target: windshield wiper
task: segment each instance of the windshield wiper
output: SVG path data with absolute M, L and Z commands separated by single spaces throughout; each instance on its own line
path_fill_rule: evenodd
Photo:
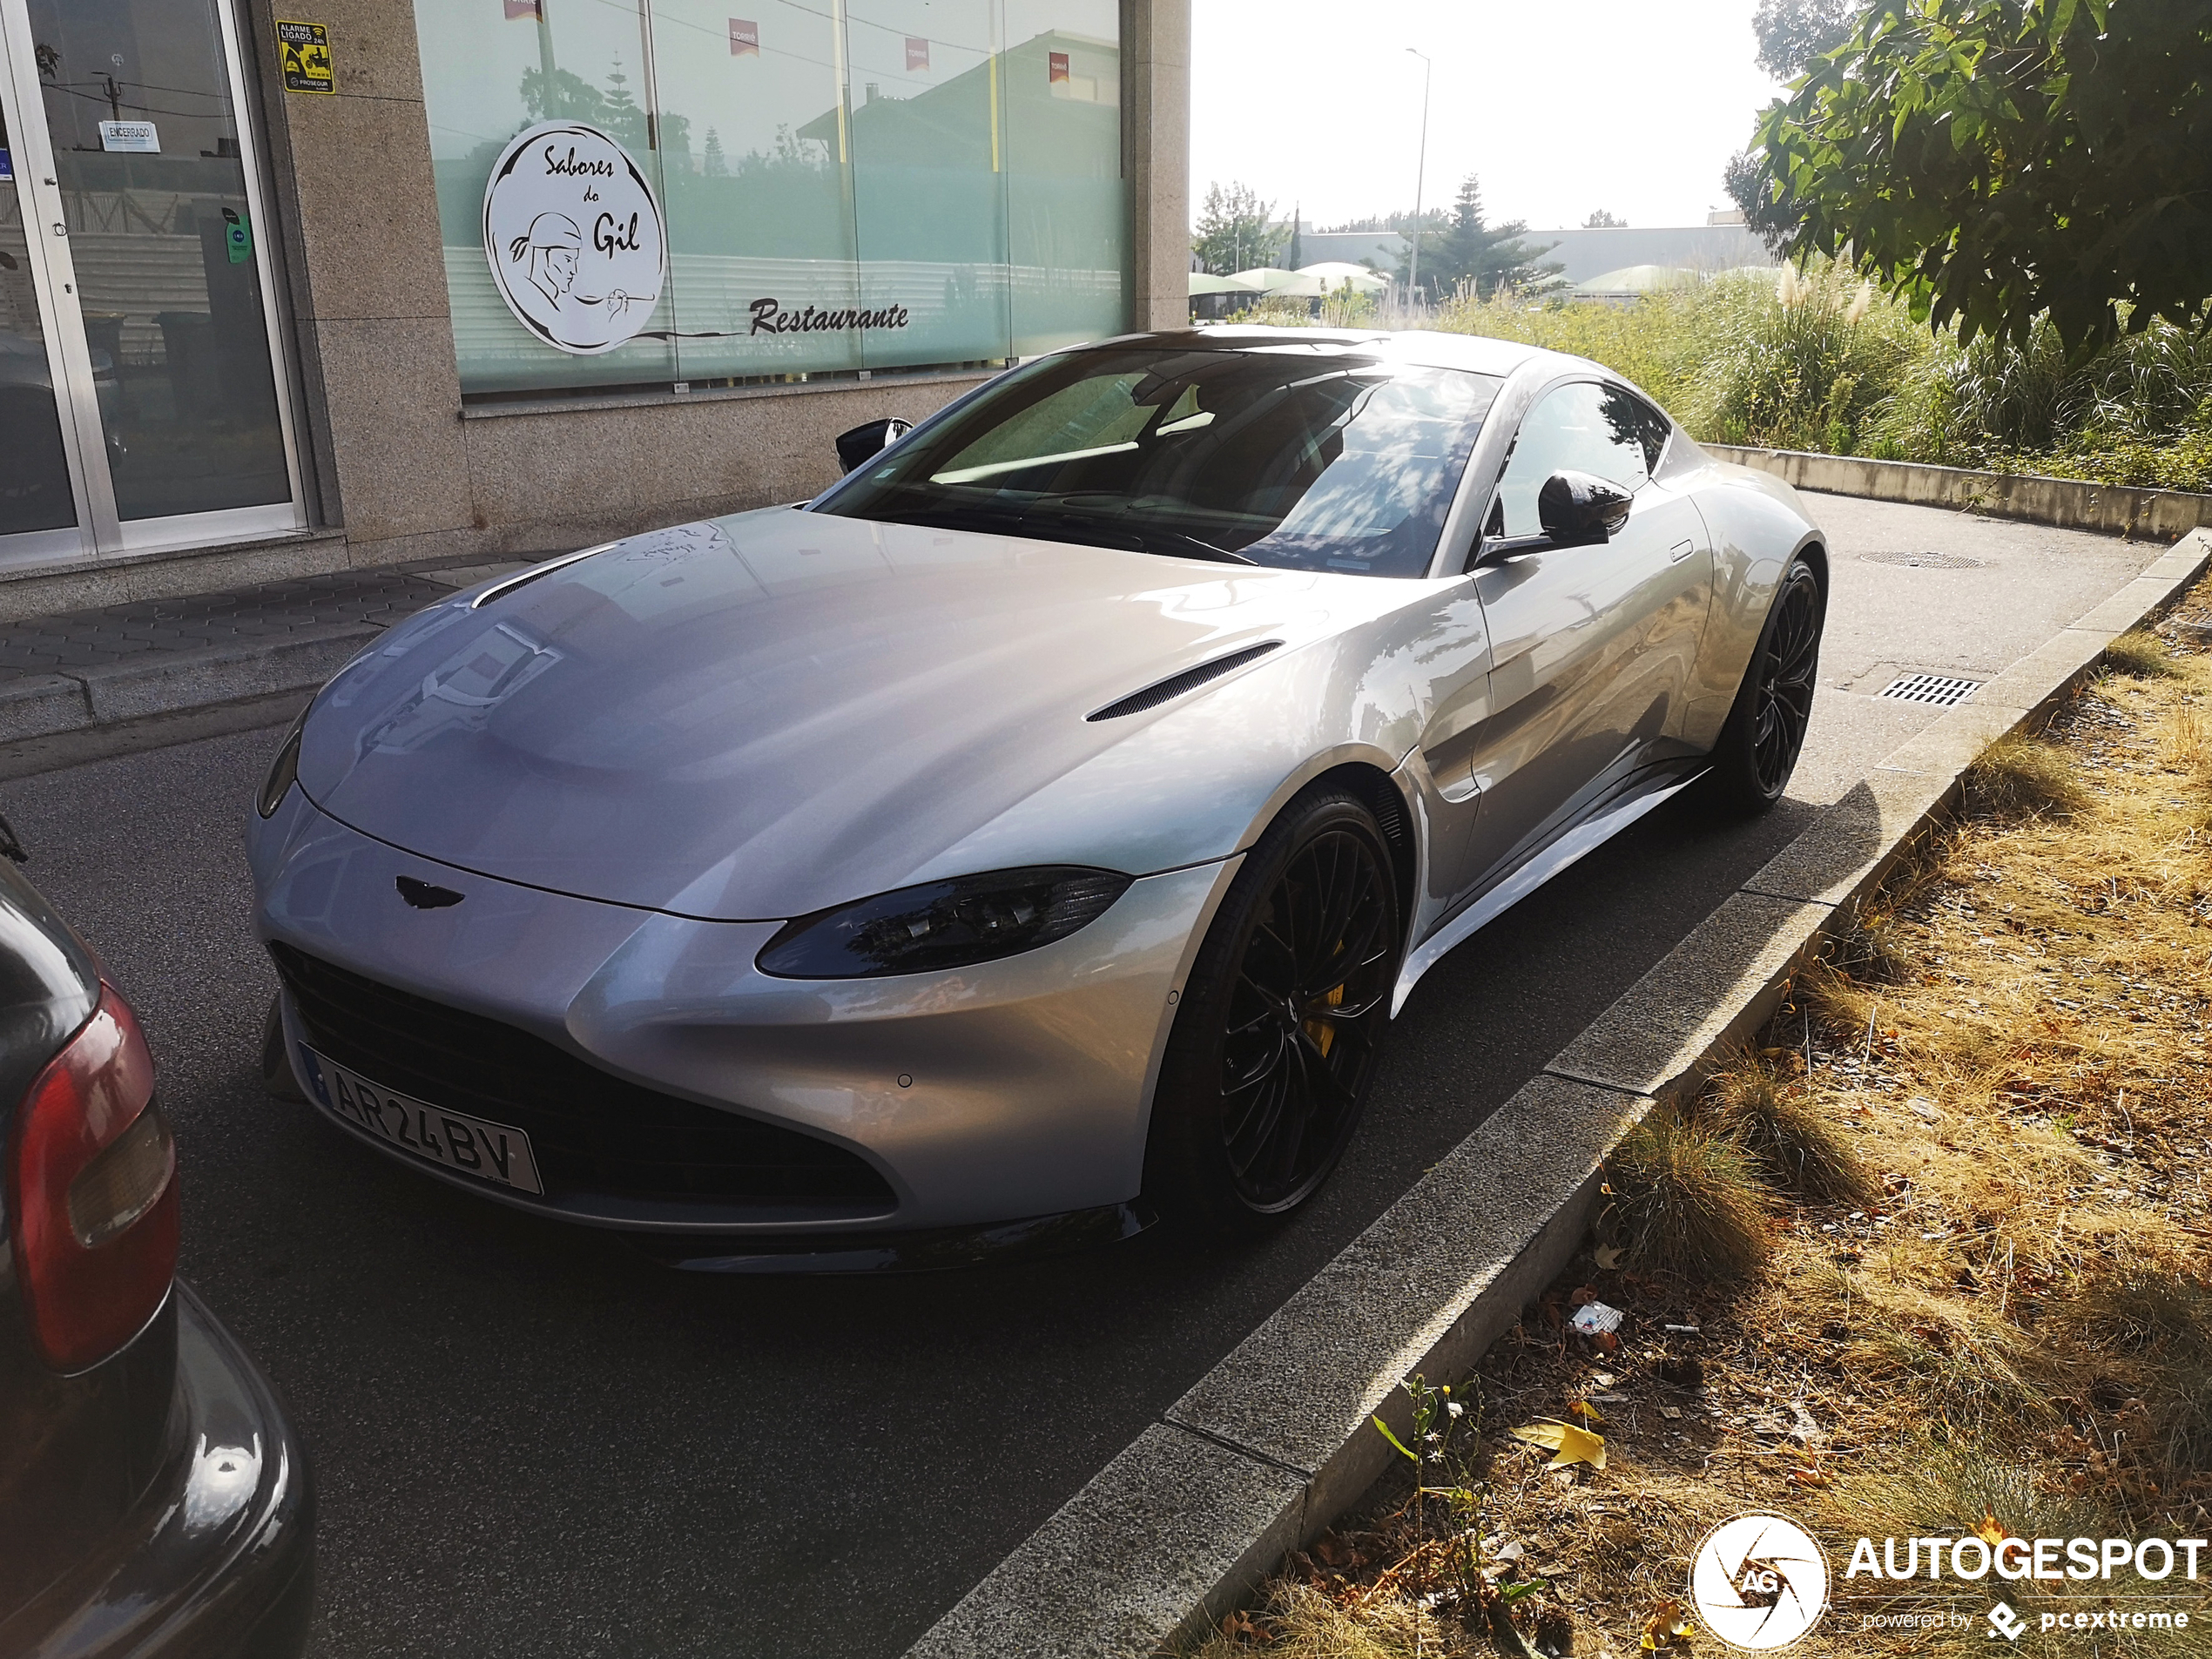
M 1214 544 L 1195 536 L 1164 524 L 1132 520 L 1132 510 L 1128 504 L 1102 510 L 1076 505 L 1073 496 L 1040 502 L 1026 517 L 1048 512 L 1089 526 L 1113 529 L 1138 540 L 1142 551 L 1157 550 L 1143 543 L 1155 538 L 1171 542 L 1185 555 L 1218 562 L 1258 566 L 1260 561 Z
M 1257 567 L 1260 562 L 1241 553 L 1218 547 L 1184 532 L 1159 527 L 1147 527 L 1141 529 L 1132 529 L 1131 533 L 1139 536 L 1156 536 L 1170 538 L 1190 556 L 1219 562 Z
M 1257 566 L 1260 562 L 1163 525 L 1131 523 L 1123 515 L 1102 515 L 1054 504 L 1016 511 L 994 510 L 962 503 L 929 502 L 866 516 L 888 521 L 1013 536 L 1035 535 L 1032 522 L 1069 532 L 1089 532 L 1089 536 L 1070 536 L 1071 539 L 1143 552 L 1160 552 L 1150 542 L 1171 543 L 1176 552 L 1215 562 Z

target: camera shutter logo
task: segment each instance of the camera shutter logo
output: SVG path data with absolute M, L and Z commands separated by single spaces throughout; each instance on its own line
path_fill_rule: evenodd
M 1692 1560 L 1689 1599 L 1710 1632 L 1730 1647 L 1755 1653 L 1788 1648 L 1811 1632 L 1826 1609 L 1830 1581 L 1828 1563 L 1819 1544 L 1797 1523 L 1777 1515 L 1753 1513 L 1727 1521 L 1707 1535 Z
M 597 128 L 577 122 L 548 122 L 529 128 L 509 144 L 492 168 L 483 206 L 484 246 L 495 285 L 518 321 L 545 343 L 568 354 L 595 354 L 618 348 L 644 330 L 661 296 L 667 253 L 662 214 L 646 179 L 617 142 Z

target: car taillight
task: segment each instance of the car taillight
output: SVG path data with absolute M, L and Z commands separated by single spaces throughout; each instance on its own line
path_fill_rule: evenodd
M 169 1289 L 178 1253 L 179 1211 L 174 1147 L 167 1124 L 155 1102 L 153 1062 L 129 1005 L 105 984 L 96 1013 L 36 1078 L 18 1111 L 11 1160 L 10 1221 L 16 1264 L 36 1345 L 49 1366 L 64 1372 L 85 1370 L 124 1346 L 158 1311 Z

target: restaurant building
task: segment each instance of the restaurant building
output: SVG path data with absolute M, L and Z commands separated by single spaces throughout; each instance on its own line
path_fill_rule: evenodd
M 1188 0 L 0 0 L 0 615 L 21 615 L 358 567 L 553 551 L 688 518 L 806 497 L 834 477 L 833 435 L 882 415 L 917 418 L 1009 362 L 1069 342 L 1185 319 Z

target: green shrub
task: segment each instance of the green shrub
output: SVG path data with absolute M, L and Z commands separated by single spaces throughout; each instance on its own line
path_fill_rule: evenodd
M 1833 266 L 1818 263 L 1775 281 L 1742 273 L 1701 280 L 1624 304 L 1500 294 L 1486 301 L 1462 296 L 1439 308 L 1436 327 L 1515 341 L 1589 358 L 1623 374 L 1676 413 L 1696 437 L 1711 442 L 1811 449 L 2135 486 L 2212 491 L 2212 328 L 2189 331 L 2157 320 L 2084 364 L 2072 363 L 2046 321 L 2020 347 L 1984 335 L 1966 347 L 1913 320 L 1907 307 Z

